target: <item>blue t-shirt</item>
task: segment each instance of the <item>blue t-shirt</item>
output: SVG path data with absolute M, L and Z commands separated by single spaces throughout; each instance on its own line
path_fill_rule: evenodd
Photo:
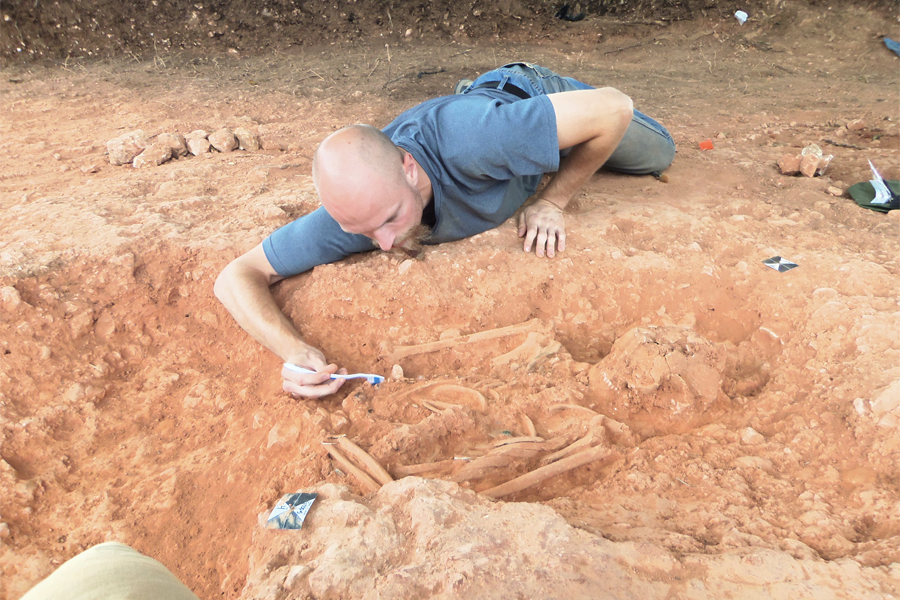
M 496 227 L 513 215 L 536 190 L 544 173 L 555 172 L 560 164 L 555 112 L 547 95 L 522 100 L 502 90 L 486 88 L 459 95 L 435 98 L 407 110 L 383 129 L 395 144 L 409 152 L 424 169 L 432 184 L 435 224 L 426 244 L 437 244 L 466 238 Z M 318 265 L 337 261 L 351 254 L 375 249 L 375 243 L 363 235 L 345 233 L 322 207 L 275 231 L 262 242 L 266 257 L 278 274 L 285 277 L 304 272 Z

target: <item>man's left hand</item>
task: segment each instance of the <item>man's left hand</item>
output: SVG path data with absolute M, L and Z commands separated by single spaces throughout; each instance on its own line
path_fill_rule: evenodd
M 557 248 L 560 252 L 564 251 L 566 238 L 563 212 L 556 204 L 544 199 L 539 199 L 522 210 L 518 219 L 518 237 L 524 237 L 524 252 L 530 252 L 533 244 L 535 248 L 535 252 L 538 257 L 543 257 L 546 251 L 546 256 L 552 258 Z

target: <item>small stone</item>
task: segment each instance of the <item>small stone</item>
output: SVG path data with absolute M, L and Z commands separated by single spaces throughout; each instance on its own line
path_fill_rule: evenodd
M 139 155 L 133 159 L 133 166 L 136 168 L 151 166 L 158 166 L 169 160 L 172 156 L 172 149 L 167 145 L 159 143 L 154 143 L 149 146 Z
M 398 364 L 394 364 L 391 370 L 391 378 L 398 381 L 404 379 L 404 373 L 403 368 Z
M 341 410 L 338 410 L 331 414 L 330 418 L 332 427 L 332 433 L 338 435 L 345 433 L 350 427 L 350 421 L 348 416 Z
M 816 174 L 821 157 L 811 154 L 803 156 L 800 162 L 800 172 L 807 177 L 812 177 Z
M 129 163 L 147 147 L 150 145 L 150 140 L 143 130 L 136 130 L 110 140 L 107 143 L 107 150 L 110 163 L 114 165 L 121 165 Z
M 270 431 L 268 435 L 267 445 L 267 449 L 275 447 L 277 449 L 286 448 L 296 443 L 300 433 L 300 429 L 295 425 L 276 424 Z
M 94 324 L 94 334 L 101 338 L 108 340 L 116 330 L 116 324 L 110 312 L 104 311 L 99 316 Z
M 827 193 L 834 196 L 839 196 L 843 195 L 843 190 L 840 188 L 833 186 L 828 186 L 826 190 Z
M 860 119 L 856 119 L 851 121 L 847 125 L 847 129 L 851 131 L 858 131 L 866 128 L 866 124 L 864 120 Z
M 742 441 L 746 444 L 756 445 L 761 444 L 765 442 L 765 437 L 751 427 L 747 427 L 742 429 L 740 433 Z
M 238 142 L 231 130 L 223 127 L 219 130 L 211 134 L 208 139 L 213 148 L 221 152 L 226 153 L 235 150 L 238 146 Z
M 6 312 L 14 312 L 22 303 L 21 297 L 18 291 L 13 286 L 5 286 L 0 289 L 0 305 Z
M 725 140 L 726 138 L 726 134 L 723 132 L 721 132 L 717 134 L 716 138 L 720 140 Z
M 196 137 L 194 138 L 186 138 L 186 143 L 188 150 L 192 155 L 197 156 L 209 153 L 211 143 L 204 137 Z
M 291 590 L 300 583 L 301 583 L 304 578 L 307 578 L 312 571 L 311 567 L 304 565 L 295 565 L 290 568 L 282 586 L 285 590 Z
M 168 145 L 171 150 L 173 158 L 179 158 L 186 155 L 188 152 L 184 136 L 180 134 L 163 133 L 156 137 L 156 142 L 158 143 Z
M 92 165 L 87 165 L 83 167 L 81 167 L 81 171 L 86 174 L 95 173 L 99 172 L 99 167 L 95 164 L 90 164 Z
M 287 214 L 284 210 L 277 206 L 268 206 L 263 212 L 263 216 L 264 220 L 269 221 L 275 221 L 280 220 L 287 216 Z
M 234 130 L 234 135 L 237 139 L 238 143 L 238 147 L 242 150 L 251 151 L 258 151 L 260 148 L 260 144 L 258 136 L 249 130 L 243 127 L 239 127 Z
M 399 274 L 405 274 L 412 266 L 414 262 L 412 259 L 405 260 L 399 265 L 398 270 Z
M 194 130 L 184 136 L 186 140 L 195 139 L 207 139 L 209 135 L 205 130 Z
M 778 159 L 777 163 L 782 174 L 787 175 L 794 175 L 800 172 L 800 155 L 785 154 L 782 157 Z

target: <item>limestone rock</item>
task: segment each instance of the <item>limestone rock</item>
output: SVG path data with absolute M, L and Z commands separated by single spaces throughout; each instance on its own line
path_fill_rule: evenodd
M 258 136 L 249 130 L 243 127 L 239 127 L 234 130 L 234 135 L 237 139 L 238 143 L 240 149 L 250 151 L 258 151 L 260 148 L 260 144 Z
M 263 216 L 264 220 L 269 221 L 278 221 L 286 217 L 287 213 L 279 207 L 274 205 L 266 208 L 263 212 Z
M 197 136 L 199 137 L 190 137 L 186 138 L 186 145 L 189 152 L 194 156 L 198 156 L 209 152 L 211 145 L 207 138 Z
M 213 148 L 221 152 L 230 152 L 234 150 L 238 147 L 238 142 L 231 130 L 223 127 L 219 130 L 211 134 L 208 139 Z
M 109 156 L 109 160 L 112 165 L 121 165 L 129 163 L 146 148 L 151 144 L 150 139 L 143 130 L 135 130 L 113 139 L 107 142 L 107 151 Z
M 168 145 L 160 143 L 153 143 L 146 148 L 142 153 L 133 159 L 133 166 L 137 168 L 160 165 L 169 160 L 172 156 L 172 150 Z
M 186 140 L 195 139 L 207 139 L 209 135 L 205 130 L 194 130 L 184 136 Z
M 184 136 L 180 134 L 163 133 L 156 137 L 156 143 L 167 145 L 170 147 L 173 158 L 179 158 L 186 155 L 188 152 Z
M 13 286 L 6 286 L 1 288 L 0 289 L 0 307 L 1 305 L 6 312 L 14 312 L 22 303 L 21 297 L 18 291 Z

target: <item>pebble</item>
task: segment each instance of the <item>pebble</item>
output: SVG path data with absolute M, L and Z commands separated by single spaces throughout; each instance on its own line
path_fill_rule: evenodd
M 213 148 L 223 153 L 235 150 L 238 146 L 238 142 L 231 130 L 224 127 L 209 135 L 208 139 Z
M 6 312 L 14 312 L 22 303 L 21 297 L 16 288 L 9 286 L 0 287 L 0 307 L 1 305 Z
M 263 212 L 263 216 L 264 220 L 269 221 L 276 221 L 281 219 L 287 216 L 287 214 L 284 210 L 277 206 L 268 206 Z
M 853 131 L 858 131 L 866 128 L 866 124 L 864 120 L 860 119 L 856 119 L 851 121 L 847 125 L 847 129 Z
M 237 139 L 239 148 L 243 150 L 252 151 L 258 151 L 260 147 L 259 137 L 249 130 L 243 127 L 239 127 L 234 130 L 234 135 Z
M 209 134 L 204 130 L 194 130 L 184 136 L 186 140 L 195 139 L 204 139 L 208 138 Z
M 113 139 L 107 142 L 107 150 L 110 163 L 114 165 L 119 165 L 128 164 L 148 146 L 150 145 L 150 140 L 143 130 L 135 130 Z
M 95 164 L 91 164 L 83 167 L 81 167 L 81 171 L 86 174 L 92 173 L 96 173 L 99 171 L 99 167 Z
M 149 146 L 139 155 L 133 159 L 133 166 L 137 168 L 162 165 L 172 157 L 172 150 L 168 145 L 160 143 L 154 143 Z
M 826 190 L 827 193 L 832 195 L 835 196 L 839 196 L 843 195 L 843 191 L 841 188 L 833 186 L 828 186 Z
M 747 444 L 757 445 L 765 442 L 765 437 L 754 429 L 750 427 L 746 427 L 740 431 L 741 438 L 744 443 Z
M 391 378 L 398 381 L 404 379 L 404 373 L 403 368 L 399 364 L 395 364 L 392 368 L 391 373 Z

